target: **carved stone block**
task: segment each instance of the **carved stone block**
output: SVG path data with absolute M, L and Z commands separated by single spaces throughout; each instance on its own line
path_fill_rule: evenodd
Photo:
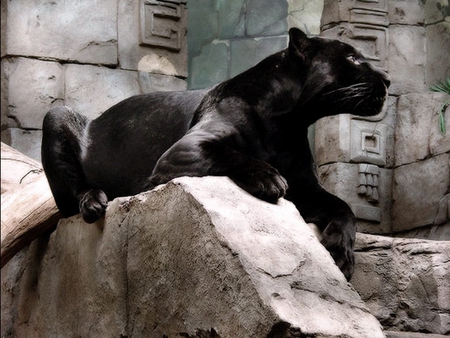
M 180 27 L 180 21 L 184 8 L 181 4 L 186 1 L 167 1 L 145 0 L 141 0 L 140 17 L 141 26 L 140 45 L 145 46 L 152 46 L 164 48 L 177 52 L 180 51 L 182 42 L 182 35 L 184 31 L 184 27 Z
M 391 232 L 391 222 L 390 217 L 392 170 L 379 167 L 375 165 L 367 164 L 334 163 L 321 166 L 318 169 L 319 180 L 328 191 L 336 195 L 348 203 L 358 220 L 357 226 L 358 231 L 381 234 Z M 366 189 L 364 194 L 361 193 L 363 183 Z M 361 176 L 363 173 L 365 176 L 363 181 Z
M 367 121 L 351 120 L 351 162 L 361 162 L 382 165 L 386 165 L 386 150 L 387 126 L 379 123 L 375 124 Z
M 131 70 L 137 70 L 156 74 L 176 76 L 183 78 L 187 77 L 187 49 L 186 42 L 187 16 L 186 1 L 157 1 L 142 0 L 138 1 L 118 1 L 118 55 L 121 68 Z

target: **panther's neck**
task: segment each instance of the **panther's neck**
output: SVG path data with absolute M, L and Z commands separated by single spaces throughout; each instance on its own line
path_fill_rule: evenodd
M 290 113 L 296 106 L 301 94 L 302 75 L 293 73 L 292 65 L 289 64 L 287 49 L 265 59 L 255 66 L 231 79 L 220 84 L 218 90 L 220 90 L 221 97 L 237 97 L 246 103 L 263 118 L 270 118 Z

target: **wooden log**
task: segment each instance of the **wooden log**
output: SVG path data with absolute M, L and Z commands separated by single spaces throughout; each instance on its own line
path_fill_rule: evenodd
M 26 156 L 1 142 L 1 264 L 1 268 L 19 251 L 30 243 L 39 236 L 53 228 L 61 217 L 57 208 L 46 178 L 40 163 Z

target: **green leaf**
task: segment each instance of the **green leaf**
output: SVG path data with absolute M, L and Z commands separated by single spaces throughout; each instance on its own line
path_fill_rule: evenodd
M 439 92 L 446 93 L 450 95 L 450 77 L 446 78 L 448 79 L 438 81 L 438 83 L 430 87 L 430 90 L 435 92 Z

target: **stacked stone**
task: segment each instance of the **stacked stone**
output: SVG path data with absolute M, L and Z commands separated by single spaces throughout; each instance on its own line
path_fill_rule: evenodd
M 374 63 L 389 72 L 392 79 L 387 105 L 381 115 L 370 118 L 361 118 L 342 115 L 319 121 L 316 130 L 316 158 L 321 178 L 328 189 L 340 196 L 350 204 L 358 218 L 360 231 L 379 234 L 400 233 L 404 236 L 417 236 L 436 239 L 450 239 L 450 215 L 449 200 L 450 168 L 449 164 L 450 144 L 448 108 L 444 116 L 448 134 L 443 134 L 439 129 L 439 112 L 449 95 L 431 92 L 429 88 L 438 81 L 450 77 L 450 34 L 449 7 L 431 2 L 379 1 L 369 3 L 365 1 L 326 1 L 322 21 L 322 34 L 329 37 L 338 38 L 356 46 Z M 362 183 L 358 168 L 362 165 L 378 173 L 377 199 L 361 191 L 367 187 Z M 438 72 L 437 65 L 442 66 Z
M 344 40 L 358 48 L 373 62 L 388 72 L 392 79 L 387 105 L 379 116 L 364 119 L 344 115 L 323 119 L 316 124 L 316 158 L 319 174 L 325 186 L 350 204 L 358 219 L 358 230 L 362 232 L 394 236 L 398 238 L 358 234 L 356 249 L 356 268 L 352 283 L 375 315 L 387 330 L 392 330 L 388 337 L 423 337 L 410 332 L 426 332 L 441 335 L 450 333 L 449 257 L 450 253 L 450 121 L 449 108 L 444 114 L 447 132 L 443 134 L 439 129 L 438 116 L 444 102 L 449 99 L 448 95 L 429 91 L 433 84 L 450 76 L 450 8 L 447 2 L 435 1 L 330 1 L 325 1 L 321 27 L 323 35 Z M 408 331 L 404 335 L 395 331 Z M 411 239 L 398 237 L 416 237 Z
M 2 107 L 2 140 L 34 159 L 40 159 L 41 129 L 44 114 L 54 106 L 67 105 L 94 119 L 112 105 L 132 95 L 159 90 L 186 89 L 187 51 L 185 39 L 187 19 L 186 1 L 160 1 L 158 10 L 142 1 L 107 0 L 103 1 L 74 1 L 30 2 L 21 0 L 1 3 L 2 23 Z M 149 27 L 155 21 L 163 33 L 151 31 Z M 169 26 L 173 36 L 162 36 L 165 28 Z M 174 43 L 179 48 L 172 48 Z

